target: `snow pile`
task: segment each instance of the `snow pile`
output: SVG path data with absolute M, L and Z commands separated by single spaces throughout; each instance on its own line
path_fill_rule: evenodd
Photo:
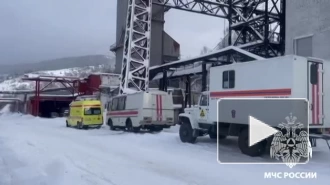
M 307 165 L 298 165 L 291 169 L 284 165 L 221 165 L 216 162 L 216 142 L 206 138 L 202 138 L 194 145 L 181 143 L 176 130 L 172 132 L 163 132 L 156 134 L 141 133 L 137 134 L 118 131 L 112 131 L 106 126 L 100 129 L 88 130 L 81 130 L 65 127 L 65 119 L 61 118 L 53 119 L 44 119 L 15 114 L 1 116 L 0 129 L 0 185 L 34 185 L 38 184 L 49 185 L 71 185 L 75 184 L 84 185 L 138 185 L 143 184 L 150 185 L 154 184 L 161 185 L 222 185 L 243 185 L 266 184 L 270 185 L 289 184 L 295 185 L 328 184 L 330 177 L 330 154 L 320 142 L 318 150 L 314 150 L 313 157 Z M 283 179 L 264 179 L 264 172 L 317 172 L 318 178 L 313 180 Z M 237 151 L 237 142 L 229 139 L 219 145 L 222 158 L 232 159 L 245 158 L 252 161 L 267 160 L 262 158 L 252 158 L 244 155 Z
M 1 109 L 0 110 L 0 115 L 4 114 L 8 114 L 12 112 L 10 111 L 11 107 L 11 104 L 7 104 Z

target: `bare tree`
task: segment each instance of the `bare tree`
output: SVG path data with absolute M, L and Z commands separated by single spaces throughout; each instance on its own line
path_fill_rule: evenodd
M 211 51 L 208 47 L 204 46 L 203 47 L 200 53 L 202 55 L 203 55 L 210 52 Z

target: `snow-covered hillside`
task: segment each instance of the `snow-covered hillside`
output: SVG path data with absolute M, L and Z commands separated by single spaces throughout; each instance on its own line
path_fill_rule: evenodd
M 313 157 L 309 163 L 304 165 L 298 165 L 291 169 L 284 165 L 219 165 L 216 160 L 217 143 L 207 138 L 200 138 L 196 144 L 189 144 L 181 143 L 176 127 L 153 135 L 149 133 L 141 134 L 128 133 L 120 131 L 112 131 L 106 126 L 98 130 L 81 130 L 65 127 L 65 119 L 61 118 L 53 119 L 45 119 L 19 115 L 2 115 L 0 125 L 0 185 L 7 185 L 94 185 L 267 185 L 309 185 L 313 184 L 322 185 L 329 184 L 330 174 L 330 154 L 325 144 L 320 142 L 318 148 L 313 150 Z M 220 155 L 224 158 L 232 160 L 236 159 L 253 161 L 268 160 L 264 158 L 251 158 L 240 153 L 237 148 L 237 140 L 227 139 L 220 143 L 219 148 Z M 264 179 L 264 172 L 317 172 L 317 179 Z
M 83 77 L 87 77 L 89 74 L 97 72 L 103 72 L 104 68 L 104 65 L 98 65 L 100 66 L 95 66 L 79 67 L 66 69 L 47 71 L 43 71 L 35 72 L 27 74 L 27 75 L 36 74 L 42 75 L 61 76 L 66 76 Z M 34 90 L 35 86 L 35 83 L 30 81 L 23 81 L 20 79 L 24 76 L 19 76 L 12 79 L 9 79 L 4 81 L 0 83 L 0 91 L 4 91 L 23 90 Z M 59 87 L 64 87 L 60 84 L 55 84 L 52 86 L 50 86 L 50 88 Z M 113 70 L 115 66 L 110 66 L 110 69 Z M 45 84 L 41 84 L 41 86 L 43 85 Z

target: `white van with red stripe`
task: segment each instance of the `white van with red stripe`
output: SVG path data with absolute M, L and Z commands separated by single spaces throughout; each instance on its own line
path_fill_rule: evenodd
M 113 97 L 108 104 L 107 120 L 107 124 L 111 130 L 122 129 L 120 130 L 134 131 L 138 131 L 141 129 L 146 129 L 152 131 L 160 131 L 164 128 L 168 128 L 174 124 L 174 109 L 172 96 L 165 92 L 153 90 L 149 92 L 138 92 L 130 94 L 124 94 Z
M 253 156 L 261 155 L 260 147 L 265 143 L 261 142 L 254 147 L 247 147 L 248 133 L 249 117 L 245 116 L 238 121 L 240 116 L 251 114 L 251 108 L 241 109 L 239 111 L 233 110 L 217 109 L 217 103 L 219 99 L 224 98 L 301 98 L 309 100 L 309 128 L 310 133 L 319 133 L 320 129 L 325 130 L 330 128 L 330 62 L 323 60 L 290 55 L 286 56 L 243 63 L 237 63 L 209 68 L 210 76 L 209 92 L 204 92 L 201 94 L 198 107 L 186 108 L 184 113 L 180 114 L 179 117 L 181 123 L 180 136 L 182 142 L 195 142 L 197 137 L 208 134 L 212 138 L 224 138 L 227 136 L 239 136 L 239 141 L 246 142 L 238 144 L 243 153 Z M 263 111 L 267 112 L 271 111 L 275 114 L 283 110 L 270 107 L 265 107 Z M 279 123 L 268 121 L 269 126 L 277 127 Z M 217 120 L 218 114 L 225 115 L 227 117 L 219 117 L 219 121 Z M 308 115 L 304 112 L 306 119 Z M 217 122 L 219 122 L 219 126 L 217 129 Z M 256 149 L 260 145 L 258 152 Z M 271 117 L 265 119 L 271 120 Z M 266 122 L 268 120 L 261 120 Z M 329 82 L 324 81 L 329 80 Z

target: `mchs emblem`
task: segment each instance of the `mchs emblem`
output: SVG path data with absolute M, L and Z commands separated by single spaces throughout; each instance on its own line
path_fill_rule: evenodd
M 286 117 L 286 123 L 280 123 L 278 126 L 281 130 L 274 135 L 271 145 L 270 152 L 270 157 L 278 160 L 282 160 L 287 166 L 291 168 L 300 162 L 301 158 L 307 158 L 312 157 L 312 149 L 311 144 L 309 140 L 308 132 L 303 130 L 303 123 L 297 122 L 297 117 L 291 115 Z

